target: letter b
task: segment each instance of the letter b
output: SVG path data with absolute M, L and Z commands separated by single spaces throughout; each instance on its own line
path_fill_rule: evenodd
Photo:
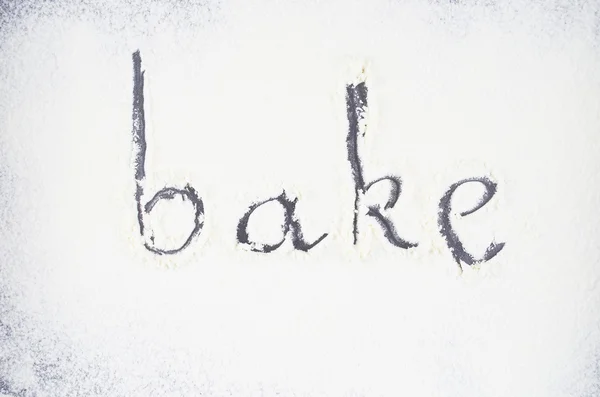
M 145 135 L 144 90 L 144 74 L 141 70 L 141 58 L 138 50 L 133 55 L 134 76 L 133 99 L 133 110 L 132 114 L 133 128 L 134 165 L 136 186 L 135 198 L 137 206 L 137 212 L 140 234 L 144 239 L 144 246 L 150 251 L 160 255 L 177 253 L 185 249 L 200 232 L 202 228 L 204 219 L 204 212 L 203 203 L 197 193 L 191 186 L 187 185 L 182 189 L 167 187 L 160 190 L 148 201 L 142 206 L 142 198 L 144 194 L 146 142 Z M 161 247 L 157 245 L 153 228 L 147 225 L 151 213 L 156 210 L 156 205 L 164 200 L 171 201 L 178 197 L 184 202 L 188 201 L 192 204 L 193 216 L 193 222 L 191 226 L 185 225 L 191 229 L 188 234 L 184 232 L 176 241 L 163 242 Z

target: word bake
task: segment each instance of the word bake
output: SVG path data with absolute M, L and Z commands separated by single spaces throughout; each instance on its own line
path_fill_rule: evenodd
M 201 232 L 204 224 L 204 204 L 196 190 L 188 184 L 184 188 L 166 187 L 160 190 L 145 202 L 145 162 L 147 145 L 145 135 L 144 91 L 144 73 L 141 68 L 141 55 L 137 50 L 133 55 L 133 106 L 132 113 L 133 127 L 134 175 L 136 188 L 135 197 L 140 234 L 144 241 L 145 248 L 158 255 L 175 254 L 187 248 Z M 353 244 L 357 244 L 359 236 L 358 220 L 362 213 L 376 220 L 388 242 L 398 248 L 407 250 L 417 247 L 419 243 L 408 241 L 400 236 L 387 212 L 395 206 L 401 193 L 402 182 L 400 177 L 389 175 L 367 182 L 364 177 L 364 166 L 359 153 L 359 139 L 365 135 L 364 120 L 368 105 L 367 98 L 368 90 L 364 82 L 346 85 L 346 102 L 348 125 L 348 132 L 346 140 L 348 161 L 354 184 L 353 233 Z M 268 253 L 277 249 L 289 238 L 295 250 L 307 252 L 323 241 L 329 235 L 325 233 L 314 239 L 308 241 L 303 234 L 301 224 L 295 213 L 298 198 L 289 198 L 285 191 L 279 195 L 253 203 L 240 218 L 237 227 L 236 237 L 237 243 L 255 252 Z M 472 208 L 459 214 L 464 217 L 477 211 L 487 204 L 497 192 L 497 184 L 486 177 L 474 177 L 461 180 L 451 185 L 439 201 L 438 220 L 439 232 L 443 237 L 455 261 L 460 265 L 464 263 L 470 265 L 490 260 L 502 250 L 506 243 L 491 242 L 482 257 L 475 257 L 466 251 L 450 220 L 452 196 L 462 186 L 469 183 L 481 184 L 484 188 L 484 194 Z M 193 225 L 183 241 L 172 247 L 158 246 L 155 242 L 154 234 L 147 224 L 147 218 L 160 200 L 173 200 L 176 196 L 192 204 L 193 210 Z M 281 221 L 282 237 L 279 242 L 269 244 L 251 240 L 248 231 L 248 226 L 254 212 L 260 207 L 273 202 L 283 208 L 283 217 Z M 389 184 L 389 192 L 386 202 L 381 204 L 364 204 L 364 197 L 372 187 L 382 183 Z

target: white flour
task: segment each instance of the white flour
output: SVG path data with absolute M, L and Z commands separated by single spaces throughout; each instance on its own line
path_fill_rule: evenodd
M 0 27 L 0 395 L 49 396 L 434 396 L 600 396 L 600 244 L 600 145 L 600 65 L 596 2 L 480 2 L 476 4 L 374 1 L 260 1 L 178 5 L 166 1 L 106 2 L 76 6 L 60 1 L 51 6 L 33 6 Z M 199 237 L 177 256 L 157 256 L 144 249 L 138 231 L 132 158 L 132 53 L 139 48 L 145 73 L 145 105 L 147 130 L 146 191 L 150 197 L 162 187 L 192 185 L 204 202 L 205 222 Z M 361 144 L 366 179 L 393 174 L 403 178 L 402 194 L 390 214 L 400 235 L 420 245 L 407 251 L 390 245 L 376 222 L 362 216 L 359 245 L 352 245 L 353 183 L 346 150 L 345 86 L 363 74 L 369 89 L 367 132 Z M 328 232 L 328 236 L 308 253 L 294 251 L 289 241 L 271 254 L 252 253 L 236 245 L 236 225 L 251 203 L 279 195 L 284 190 L 299 199 L 296 212 L 308 241 Z M 438 202 L 453 182 L 484 175 L 498 183 L 498 194 L 481 210 L 454 222 L 467 250 L 479 257 L 492 240 L 507 244 L 491 261 L 459 269 L 438 230 Z M 280 212 L 275 208 L 256 215 L 249 232 L 259 240 L 278 241 Z M 465 188 L 455 196 L 456 212 L 473 207 L 482 190 Z

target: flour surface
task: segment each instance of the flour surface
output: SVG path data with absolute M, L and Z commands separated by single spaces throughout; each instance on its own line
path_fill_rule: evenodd
M 600 395 L 600 161 L 600 71 L 597 1 L 286 1 L 104 1 L 25 1 L 0 7 L 0 285 L 0 396 L 405 396 L 591 397 Z M 157 255 L 143 245 L 178 246 L 191 231 L 191 202 L 178 197 L 160 202 L 145 220 L 154 240 L 139 235 L 132 123 L 135 50 L 139 52 L 144 73 L 145 153 L 144 203 L 163 188 L 192 186 L 203 202 L 202 228 L 186 248 L 174 255 Z M 403 184 L 395 206 L 385 211 L 400 238 L 419 245 L 408 250 L 392 245 L 366 207 L 385 204 L 390 188 L 389 179 L 368 190 L 358 212 L 358 239 L 353 241 L 355 184 L 348 156 L 347 85 L 368 86 L 368 108 L 360 122 L 359 150 L 366 182 L 397 175 Z M 236 242 L 239 221 L 251 205 L 283 194 L 296 201 L 295 214 L 308 243 L 328 234 L 307 253 L 295 248 L 291 238 L 266 255 Z M 483 208 L 463 217 L 486 192 L 482 184 L 463 185 L 453 196 L 450 220 L 466 251 L 479 259 L 492 242 L 506 244 L 492 259 L 471 265 L 457 263 L 440 230 L 440 200 L 452 185 L 461 180 L 486 177 L 497 185 L 497 192 Z M 275 201 L 251 214 L 247 238 L 270 245 L 281 241 L 284 208 Z

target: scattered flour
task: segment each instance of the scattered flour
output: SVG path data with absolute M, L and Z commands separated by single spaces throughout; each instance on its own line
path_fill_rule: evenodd
M 11 396 L 409 396 L 588 397 L 600 395 L 600 215 L 600 70 L 597 2 L 571 1 L 252 1 L 101 1 L 14 2 L 0 8 L 0 271 L 0 395 Z M 206 217 L 202 233 L 182 254 L 159 258 L 143 248 L 137 228 L 131 148 L 132 52 L 140 49 L 146 74 L 147 191 L 191 183 L 204 201 Z M 353 185 L 346 153 L 345 85 L 361 75 L 369 87 L 368 131 L 361 146 L 367 179 L 400 174 L 405 185 L 392 215 L 401 234 L 421 245 L 409 252 L 387 244 L 377 224 L 366 219 L 358 246 L 352 246 Z M 298 215 L 309 239 L 329 232 L 329 236 L 309 253 L 295 252 L 289 244 L 267 256 L 239 249 L 235 243 L 235 225 L 250 203 L 278 195 L 283 189 L 299 198 Z M 507 243 L 505 249 L 489 262 L 459 271 L 437 229 L 437 205 L 450 184 L 471 176 L 487 176 L 498 182 L 498 193 L 484 209 L 455 223 L 467 249 L 480 254 L 493 238 Z M 455 206 L 468 208 L 479 193 L 465 191 Z M 268 217 L 259 224 L 274 228 Z

